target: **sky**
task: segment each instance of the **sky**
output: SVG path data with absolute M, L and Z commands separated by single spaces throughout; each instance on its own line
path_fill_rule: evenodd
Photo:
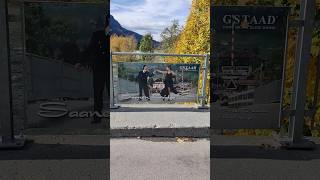
M 169 26 L 174 19 L 179 21 L 180 25 L 184 25 L 186 21 L 189 14 L 191 7 L 192 0 L 111 0 L 111 13 L 118 22 L 125 28 L 136 32 L 143 35 L 150 32 L 155 40 L 160 41 L 160 34 L 165 28 Z

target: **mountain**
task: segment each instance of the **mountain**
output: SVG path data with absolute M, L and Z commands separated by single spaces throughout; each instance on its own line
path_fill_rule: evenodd
M 111 15 L 110 18 L 110 27 L 111 35 L 115 34 L 119 36 L 134 36 L 138 43 L 139 43 L 143 36 L 133 31 L 123 28 L 119 22 Z M 155 47 L 159 46 L 160 44 L 159 42 L 154 40 L 153 43 Z

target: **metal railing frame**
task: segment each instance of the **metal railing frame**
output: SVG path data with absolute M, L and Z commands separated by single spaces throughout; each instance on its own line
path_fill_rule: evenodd
M 202 80 L 201 95 L 197 97 L 200 99 L 200 104 L 199 109 L 208 109 L 208 107 L 206 104 L 206 99 L 207 97 L 206 92 L 207 78 L 209 65 L 209 61 L 210 55 L 208 54 L 180 54 L 160 53 L 149 53 L 129 52 L 110 52 L 110 103 L 110 108 L 113 109 L 119 108 L 120 107 L 115 104 L 114 88 L 113 79 L 113 68 L 112 64 L 113 62 L 112 60 L 113 56 L 152 56 L 173 57 L 195 57 L 204 58 L 204 62 L 201 68 L 202 72 Z

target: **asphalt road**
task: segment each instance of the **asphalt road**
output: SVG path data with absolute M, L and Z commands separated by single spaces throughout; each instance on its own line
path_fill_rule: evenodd
M 203 180 L 210 179 L 210 174 L 213 180 L 313 180 L 320 180 L 320 146 L 318 145 L 316 150 L 312 151 L 294 150 L 286 150 L 273 147 L 275 141 L 268 137 L 230 137 L 222 136 L 214 139 L 214 146 L 211 145 L 213 158 L 209 167 L 210 147 L 209 139 L 198 139 L 197 141 L 180 143 L 173 139 L 152 138 L 147 140 L 135 139 L 113 139 L 111 142 L 111 180 L 117 180 L 131 179 L 136 180 L 194 180 Z M 261 145 L 266 143 L 266 146 Z
M 110 158 L 111 166 L 111 180 L 209 180 L 210 176 L 209 141 L 202 139 L 192 142 L 177 142 L 176 139 L 165 139 L 153 138 L 148 140 L 132 139 L 113 139 L 111 142 L 111 160 Z
M 212 163 L 213 177 L 214 180 L 320 180 L 320 175 L 319 170 L 320 164 L 320 160 L 302 161 L 283 160 L 261 159 L 246 159 L 241 158 L 237 159 L 214 159 Z
M 58 136 L 50 135 L 43 135 L 39 136 L 29 136 L 28 138 L 34 140 L 34 143 L 27 144 L 24 149 L 18 150 L 0 150 L 0 180 L 107 180 L 109 167 L 108 165 L 109 157 L 108 148 L 109 148 L 107 139 L 105 135 L 56 135 Z
M 270 137 L 245 137 L 223 136 L 218 136 L 213 139 L 212 153 L 213 157 L 211 164 L 211 172 L 214 180 L 320 180 L 320 173 L 319 169 L 320 165 L 320 146 L 317 144 L 317 149 L 312 151 L 302 150 L 286 150 L 277 146 L 277 141 Z M 314 141 L 319 144 L 319 139 L 315 138 Z
M 108 143 L 104 135 L 91 136 L 83 135 L 60 135 L 54 136 L 51 135 L 47 136 L 29 136 L 36 141 L 22 150 L 8 150 L 0 151 L 0 180 L 94 180 L 109 180 L 108 175 L 108 169 L 111 175 L 110 180 L 209 180 L 210 163 L 209 158 L 209 141 L 202 139 L 191 142 L 169 138 L 162 139 L 158 138 L 140 139 L 136 138 L 126 139 L 111 139 L 110 149 L 111 153 L 110 162 L 110 170 L 108 165 L 109 158 Z
M 209 180 L 211 174 L 214 180 L 320 180 L 320 145 L 313 151 L 285 150 L 267 146 L 261 146 L 261 144 L 272 144 L 271 137 L 235 137 L 221 136 L 213 139 L 215 144 L 211 148 L 213 158 L 210 165 L 210 144 L 208 139 L 148 138 L 127 138 L 111 139 L 110 150 L 110 170 L 111 180 Z M 36 141 L 23 150 L 7 151 L 0 151 L 0 180 L 54 180 L 58 179 L 106 180 L 109 168 L 108 163 L 109 159 L 108 142 L 105 135 L 89 136 L 60 135 L 56 136 L 31 136 Z M 318 139 L 315 143 L 320 144 Z

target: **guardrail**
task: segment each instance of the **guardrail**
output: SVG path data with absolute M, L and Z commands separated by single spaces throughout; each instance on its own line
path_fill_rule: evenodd
M 132 56 L 136 55 L 143 56 L 153 56 L 172 57 L 197 57 L 204 58 L 204 63 L 202 66 L 202 81 L 201 96 L 197 97 L 202 100 L 201 101 L 200 109 L 207 109 L 206 102 L 206 97 L 207 99 L 206 93 L 207 77 L 209 65 L 209 61 L 210 55 L 208 54 L 180 54 L 160 53 L 149 53 L 131 52 L 110 52 L 110 97 L 110 108 L 118 108 L 120 107 L 115 105 L 113 84 L 113 80 L 112 57 L 115 56 Z

